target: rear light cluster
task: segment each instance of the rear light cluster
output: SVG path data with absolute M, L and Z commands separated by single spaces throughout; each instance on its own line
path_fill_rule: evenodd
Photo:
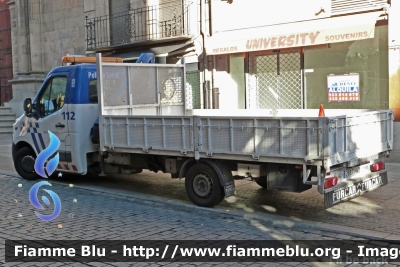
M 370 168 L 371 172 L 375 172 L 379 171 L 383 169 L 385 169 L 385 163 L 381 161 L 376 163 L 375 163 L 371 165 L 370 164 Z
M 333 187 L 337 185 L 339 181 L 338 177 L 334 176 L 335 177 L 330 177 L 325 179 L 324 185 L 324 189 L 327 189 Z M 376 172 L 385 169 L 385 163 L 382 161 L 378 162 L 377 162 L 371 165 L 370 164 L 370 168 L 371 172 Z M 331 174 L 332 173 L 328 172 L 327 171 L 326 176 L 330 176 Z
M 337 178 L 339 177 L 331 177 L 326 179 L 325 180 L 324 185 L 324 189 L 327 189 L 332 187 L 336 185 L 337 185 L 339 179 Z

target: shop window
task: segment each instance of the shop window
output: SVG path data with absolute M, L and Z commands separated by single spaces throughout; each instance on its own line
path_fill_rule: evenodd
M 334 43 L 313 49 L 312 47 L 305 48 L 304 57 L 304 81 L 306 96 L 306 108 L 318 108 L 321 103 L 327 108 L 344 109 L 383 109 L 388 108 L 389 95 L 388 84 L 388 27 L 385 25 L 375 27 L 375 34 L 374 38 L 367 39 L 348 42 Z M 346 75 L 352 75 L 358 79 L 356 86 L 358 91 L 355 95 L 353 91 L 328 93 L 328 77 L 336 76 L 339 78 Z M 359 97 L 353 97 L 357 95 L 358 93 Z

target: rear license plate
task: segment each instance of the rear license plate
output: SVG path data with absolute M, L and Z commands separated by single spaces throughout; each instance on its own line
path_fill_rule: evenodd
M 355 167 L 347 169 L 344 172 L 344 177 L 347 178 L 345 177 L 350 177 L 356 174 L 360 173 L 360 166 L 356 167 Z
M 371 177 L 367 177 L 359 179 L 352 181 L 347 181 L 340 184 L 336 186 L 330 190 L 329 189 L 325 191 L 324 196 L 325 207 L 328 208 L 340 203 L 356 197 L 368 192 L 372 191 L 379 187 L 388 184 L 387 172 L 383 171 Z

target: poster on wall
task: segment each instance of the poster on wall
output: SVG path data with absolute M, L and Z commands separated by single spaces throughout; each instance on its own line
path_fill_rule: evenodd
M 330 102 L 345 102 L 360 101 L 359 75 L 357 72 L 353 74 L 333 75 L 327 75 L 328 100 Z

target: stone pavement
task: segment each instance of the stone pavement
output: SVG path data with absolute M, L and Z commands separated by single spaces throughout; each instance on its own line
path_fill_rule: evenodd
M 317 239 L 330 238 L 345 239 L 358 238 L 391 239 L 400 240 L 399 192 L 400 184 L 400 164 L 388 164 L 389 176 L 389 185 L 350 201 L 325 210 L 323 206 L 323 198 L 315 188 L 299 194 L 275 191 L 266 191 L 250 180 L 237 180 L 237 196 L 226 199 L 214 209 L 207 209 L 194 206 L 188 199 L 184 190 L 184 180 L 171 179 L 168 174 L 156 174 L 149 172 L 128 176 L 124 175 L 92 179 L 81 177 L 52 180 L 53 190 L 59 194 L 63 204 L 63 211 L 60 217 L 49 223 L 42 222 L 36 217 L 27 197 L 29 189 L 37 181 L 27 181 L 7 175 L 0 176 L 2 192 L 0 206 L 0 238 L 5 239 L 79 239 L 79 237 L 101 239 L 194 239 L 198 237 L 206 239 Z M 11 158 L 11 140 L 0 140 L 0 172 L 16 175 Z M 62 229 L 55 228 L 58 223 L 64 224 Z M 17 266 L 37 266 L 37 264 L 18 265 Z M 38 265 L 42 266 L 59 266 L 57 265 Z M 35 225 L 30 230 L 29 224 Z M 70 183 L 75 184 L 71 189 Z M 77 202 L 72 202 L 75 197 Z
M 175 203 L 165 203 L 149 198 L 141 198 L 125 196 L 111 193 L 101 193 L 95 190 L 80 188 L 58 183 L 52 183 L 51 190 L 58 194 L 62 202 L 62 212 L 57 218 L 49 222 L 43 222 L 35 216 L 33 207 L 29 202 L 28 193 L 35 181 L 27 181 L 14 177 L 0 175 L 2 193 L 0 197 L 0 236 L 2 240 L 0 247 L 0 264 L 6 266 L 161 266 L 262 266 L 267 264 L 237 263 L 194 263 L 190 264 L 181 262 L 169 263 L 22 263 L 5 263 L 4 239 L 17 240 L 117 240 L 253 240 L 321 240 L 360 239 L 328 231 L 323 232 L 312 228 L 302 229 L 293 225 L 278 224 L 274 226 L 270 221 L 233 214 L 222 213 L 207 209 L 188 208 L 185 204 L 181 207 Z M 296 263 L 288 263 L 286 266 L 322 266 L 312 264 Z M 269 262 L 267 266 L 285 266 L 283 263 L 275 264 Z M 62 228 L 58 228 L 58 224 L 62 224 Z M 54 210 L 50 204 L 49 210 Z
M 318 225 L 328 224 L 331 229 L 335 227 L 339 229 L 350 227 L 353 232 L 361 229 L 365 235 L 380 238 L 400 239 L 400 218 L 399 214 L 400 206 L 400 164 L 392 163 L 386 165 L 389 175 L 389 184 L 374 191 L 328 209 L 324 209 L 323 196 L 317 192 L 316 187 L 301 193 L 296 193 L 277 191 L 268 191 L 261 188 L 254 182 L 249 180 L 236 180 L 237 195 L 226 199 L 214 209 L 223 212 L 229 210 L 229 212 L 236 211 L 248 216 L 253 215 L 259 215 L 267 218 L 276 215 L 283 216 L 287 219 L 297 222 L 312 222 Z M 143 173 L 134 175 L 116 175 L 90 179 L 80 176 L 57 179 L 57 182 L 71 183 L 84 188 L 96 189 L 100 192 L 107 192 L 112 191 L 119 194 L 134 195 L 143 194 L 153 199 L 157 199 L 162 202 L 169 201 L 176 201 L 181 204 L 185 204 L 194 209 L 199 209 L 191 203 L 186 194 L 184 186 L 184 179 L 171 179 L 169 174 L 155 174 L 145 170 Z M 0 173 L 16 175 L 11 156 L 11 138 L 0 140 Z

